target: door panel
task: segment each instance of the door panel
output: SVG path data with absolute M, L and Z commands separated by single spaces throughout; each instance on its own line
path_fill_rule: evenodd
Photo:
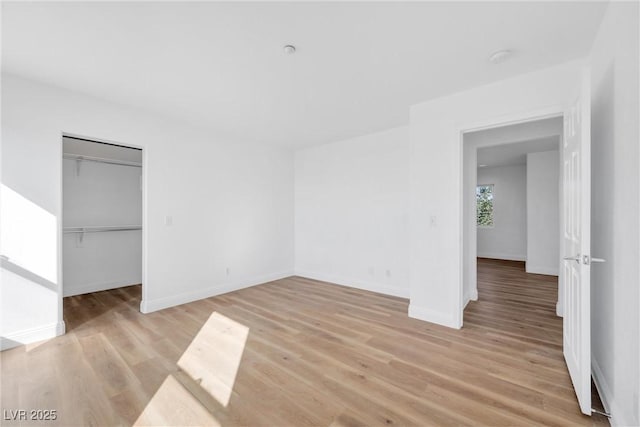
M 591 415 L 591 360 L 590 327 L 590 176 L 590 84 L 588 72 L 585 70 L 575 94 L 565 114 L 564 120 L 563 157 L 563 174 L 564 256 L 562 272 L 565 286 L 564 297 L 565 310 L 563 323 L 564 355 L 582 413 Z

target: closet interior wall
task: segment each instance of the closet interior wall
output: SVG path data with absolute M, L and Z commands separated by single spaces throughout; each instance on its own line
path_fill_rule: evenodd
M 138 284 L 142 282 L 142 151 L 137 149 L 64 137 L 63 142 L 63 295 L 68 296 Z

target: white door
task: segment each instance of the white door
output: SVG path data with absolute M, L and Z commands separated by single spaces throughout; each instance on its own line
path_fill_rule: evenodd
M 590 319 L 590 194 L 590 81 L 588 72 L 584 71 L 579 86 L 564 116 L 563 161 L 563 174 L 564 258 L 561 271 L 564 289 L 563 352 L 582 413 L 591 415 L 591 364 Z

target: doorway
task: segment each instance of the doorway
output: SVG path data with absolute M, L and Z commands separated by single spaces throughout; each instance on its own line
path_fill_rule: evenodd
M 559 276 L 561 241 L 560 237 L 561 221 L 560 139 L 563 133 L 563 118 L 561 114 L 517 123 L 463 133 L 464 232 L 463 275 L 463 305 L 478 299 L 478 258 L 502 260 L 522 264 L 523 272 Z M 556 311 L 560 316 L 562 308 L 562 287 L 558 285 Z
M 466 181 L 477 180 L 477 150 L 465 150 L 464 135 L 470 132 L 555 117 L 563 117 L 562 150 L 561 159 L 563 184 L 561 188 L 563 207 L 560 223 L 563 239 L 560 248 L 563 262 L 559 280 L 557 312 L 563 315 L 563 355 L 582 413 L 591 415 L 591 351 L 591 317 L 590 284 L 591 262 L 601 261 L 591 257 L 591 177 L 591 95 L 590 70 L 583 66 L 567 80 L 553 80 L 560 85 L 553 88 L 543 81 L 530 86 L 528 81 L 505 85 L 515 92 L 513 96 L 502 91 L 496 92 L 497 99 L 481 106 L 491 111 L 483 112 L 476 105 L 468 111 L 461 108 L 459 115 L 466 123 L 446 127 L 455 131 L 458 140 L 457 153 L 459 169 L 464 169 L 454 181 L 460 183 L 459 188 L 461 199 L 457 207 L 463 212 L 459 215 L 460 242 L 454 247 L 460 247 L 457 262 L 460 266 L 453 302 L 456 306 L 457 324 L 462 326 L 465 285 L 468 296 L 473 290 L 477 293 L 475 211 L 469 209 L 475 202 L 475 185 L 471 188 Z M 421 136 L 437 136 L 436 129 L 426 128 Z M 432 110 L 426 110 L 421 121 L 427 122 Z M 533 91 L 527 91 L 528 98 L 523 98 L 522 84 Z M 539 103 L 538 88 L 543 96 L 546 101 Z M 483 99 L 490 100 L 489 93 L 481 92 Z
M 61 261 L 63 297 L 78 296 L 118 288 L 137 286 L 140 293 L 143 285 L 143 152 L 141 148 L 64 134 L 62 138 L 62 216 Z

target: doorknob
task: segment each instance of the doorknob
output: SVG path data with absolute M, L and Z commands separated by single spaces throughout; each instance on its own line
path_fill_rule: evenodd
M 584 255 L 583 258 L 583 262 L 585 265 L 589 265 L 594 262 L 598 263 L 602 263 L 606 262 L 606 260 L 601 258 L 597 258 L 591 257 L 588 255 Z
M 574 261 L 578 263 L 582 262 L 581 261 L 581 257 L 580 254 L 575 255 L 577 256 L 569 257 L 563 257 L 563 260 L 570 261 Z

